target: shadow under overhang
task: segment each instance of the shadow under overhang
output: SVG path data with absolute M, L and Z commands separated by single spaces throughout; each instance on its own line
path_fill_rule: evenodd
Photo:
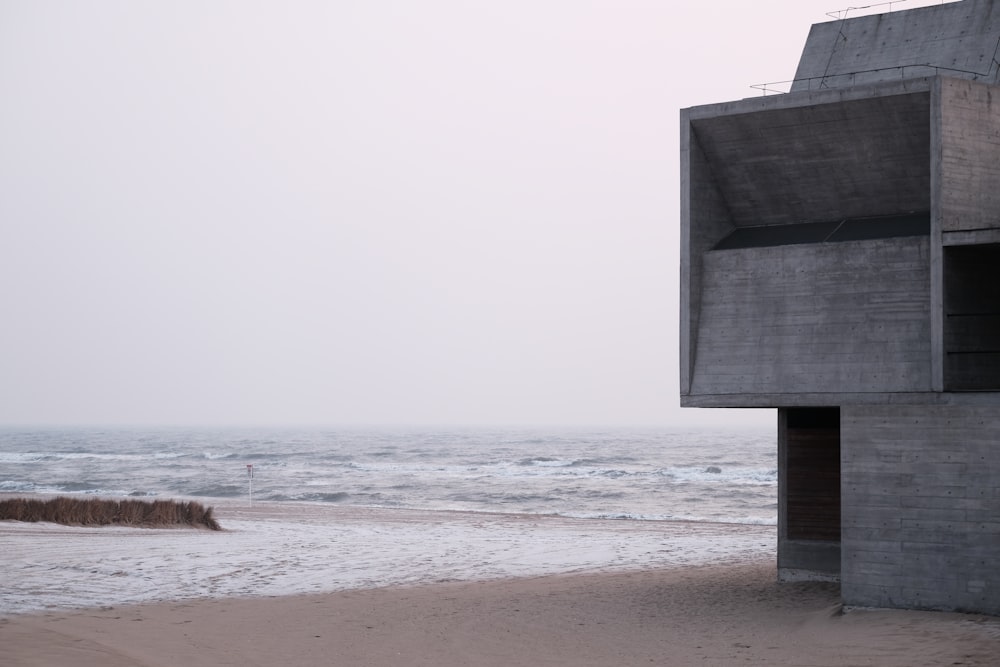
M 694 183 L 706 178 L 713 182 L 735 228 L 743 228 L 866 220 L 873 223 L 886 216 L 900 217 L 930 209 L 930 91 L 922 91 L 777 108 L 691 119 L 691 129 L 709 173 L 691 173 Z M 821 234 L 820 228 L 784 231 L 787 237 L 798 233 Z
M 930 234 L 930 211 L 896 215 L 868 217 L 821 222 L 745 227 L 738 227 L 714 246 L 713 250 L 725 250 L 816 243 L 830 243 L 916 236 L 926 236 Z

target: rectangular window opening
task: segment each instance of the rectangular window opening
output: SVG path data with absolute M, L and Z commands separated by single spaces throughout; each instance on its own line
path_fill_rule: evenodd
M 944 303 L 945 389 L 951 391 L 1000 391 L 1000 244 L 977 244 L 944 247 Z

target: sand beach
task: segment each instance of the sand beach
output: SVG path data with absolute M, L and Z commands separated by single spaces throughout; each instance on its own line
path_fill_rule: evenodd
M 954 613 L 841 609 L 836 585 L 820 583 L 777 584 L 773 559 L 773 526 L 662 522 L 575 520 L 555 517 L 377 510 L 270 503 L 249 507 L 234 503 L 215 508 L 226 532 L 173 529 L 78 528 L 43 524 L 0 523 L 4 554 L 0 566 L 0 664 L 21 667 L 68 665 L 187 667 L 230 665 L 528 665 L 907 665 L 994 665 L 1000 652 L 1000 619 Z

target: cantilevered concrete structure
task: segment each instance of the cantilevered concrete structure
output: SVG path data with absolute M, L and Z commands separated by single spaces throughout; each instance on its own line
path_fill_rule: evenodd
M 680 398 L 683 406 L 779 408 L 779 577 L 840 579 L 844 603 L 855 605 L 968 610 L 1000 614 L 1000 83 L 1000 8 L 991 0 L 967 0 L 930 7 L 818 24 L 810 32 L 791 92 L 685 109 L 681 113 L 682 207 Z

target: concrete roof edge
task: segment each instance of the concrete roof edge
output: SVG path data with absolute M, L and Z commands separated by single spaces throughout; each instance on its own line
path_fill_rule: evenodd
M 731 394 L 715 394 L 681 395 L 680 400 L 681 407 L 707 408 L 756 408 L 809 407 L 839 405 L 941 405 L 996 406 L 1000 392 L 928 392 L 877 392 L 807 393 Z
M 929 93 L 935 80 L 949 77 L 933 76 L 864 85 L 854 87 L 778 94 L 689 107 L 682 109 L 683 117 L 689 120 L 803 107 L 850 101 L 912 94 Z

